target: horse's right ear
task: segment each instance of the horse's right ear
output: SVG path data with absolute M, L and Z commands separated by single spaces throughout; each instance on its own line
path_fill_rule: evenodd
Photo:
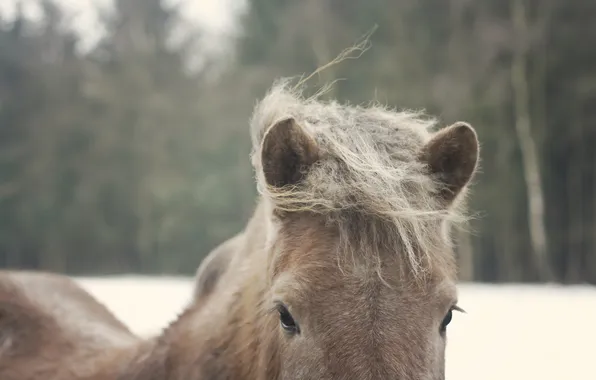
M 423 149 L 422 156 L 422 160 L 427 163 L 431 173 L 442 186 L 439 196 L 446 204 L 451 204 L 453 201 L 472 178 L 476 171 L 479 157 L 479 144 L 476 132 L 469 124 L 462 122 L 458 122 L 436 133 Z
M 265 179 L 268 185 L 276 187 L 281 187 L 287 185 L 295 185 L 302 179 L 308 170 L 319 158 L 320 150 L 315 140 L 298 124 L 294 118 L 286 118 L 274 124 L 264 135 L 261 151 L 261 161 Z

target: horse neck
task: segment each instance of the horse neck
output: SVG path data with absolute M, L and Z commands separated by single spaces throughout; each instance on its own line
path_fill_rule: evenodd
M 263 363 L 267 354 L 261 352 L 263 348 L 259 342 L 260 306 L 266 287 L 264 271 L 267 267 L 267 255 L 264 248 L 266 237 L 266 212 L 263 205 L 259 205 L 245 231 L 247 238 L 244 246 L 236 252 L 227 271 L 220 280 L 221 284 L 217 291 L 202 304 L 194 305 L 187 309 L 162 337 L 163 344 L 167 345 L 167 361 L 172 372 L 166 379 L 246 379 L 273 378 L 265 372 Z

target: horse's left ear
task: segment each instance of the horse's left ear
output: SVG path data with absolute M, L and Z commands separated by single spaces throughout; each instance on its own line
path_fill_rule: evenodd
M 263 138 L 261 156 L 262 168 L 266 182 L 271 186 L 280 187 L 287 185 L 295 185 L 302 179 L 308 170 L 319 158 L 319 148 L 315 140 L 292 118 L 287 118 L 276 123 L 268 130 Z
M 476 171 L 479 155 L 479 144 L 476 132 L 469 124 L 462 122 L 458 122 L 436 133 L 428 143 L 424 146 L 421 157 L 422 161 L 428 164 L 430 172 L 442 187 L 439 194 L 446 204 L 451 204 L 472 178 Z

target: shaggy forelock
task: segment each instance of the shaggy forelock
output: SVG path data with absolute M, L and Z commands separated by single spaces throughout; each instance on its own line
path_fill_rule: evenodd
M 413 270 L 424 269 L 422 257 L 434 259 L 423 261 L 430 264 L 439 260 L 445 265 L 445 249 L 450 243 L 447 234 L 447 224 L 464 220 L 461 206 L 445 208 L 437 197 L 438 184 L 433 181 L 419 155 L 425 143 L 429 141 L 433 133 L 430 129 L 436 125 L 436 121 L 418 112 L 398 112 L 375 103 L 366 107 L 341 104 L 335 101 L 321 101 L 319 94 L 309 98 L 302 96 L 303 87 L 291 87 L 288 79 L 277 81 L 267 94 L 255 107 L 251 122 L 251 135 L 253 144 L 252 163 L 256 170 L 258 191 L 278 209 L 289 212 L 310 211 L 326 215 L 339 225 L 344 248 L 362 251 L 389 249 L 404 252 Z M 322 152 L 321 158 L 298 185 L 275 188 L 266 184 L 261 163 L 261 144 L 265 133 L 274 123 L 290 116 L 314 138 Z

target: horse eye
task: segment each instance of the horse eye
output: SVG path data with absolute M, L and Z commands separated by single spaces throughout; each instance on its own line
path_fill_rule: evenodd
M 452 320 L 452 316 L 453 310 L 452 307 L 448 312 L 446 316 L 444 318 L 441 324 L 440 330 L 441 332 L 445 332 L 447 327 L 451 321 Z
M 281 327 L 286 331 L 291 334 L 297 334 L 300 332 L 298 326 L 293 318 L 290 313 L 285 306 L 280 304 L 278 308 L 279 315 Z

